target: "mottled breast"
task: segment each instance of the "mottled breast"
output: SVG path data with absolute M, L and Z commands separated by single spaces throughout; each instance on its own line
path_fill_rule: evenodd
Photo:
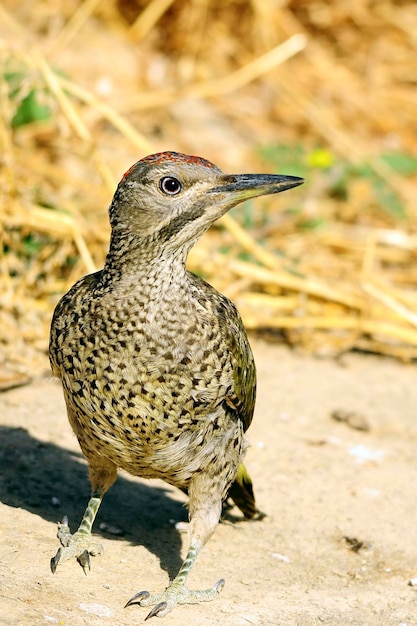
M 255 379 L 253 360 L 239 316 L 231 303 L 204 282 L 191 276 L 187 289 L 172 299 L 172 294 L 159 294 L 157 301 L 138 290 L 121 298 L 110 290 L 102 289 L 99 272 L 80 280 L 58 304 L 52 324 L 50 351 L 53 372 L 62 380 L 70 422 L 87 457 L 102 454 L 134 474 L 164 477 L 165 467 L 172 473 L 173 458 L 167 459 L 161 451 L 169 449 L 180 466 L 189 447 L 202 450 L 200 456 L 208 458 L 215 447 L 228 440 L 240 447 L 241 434 L 249 425 L 253 410 Z M 191 471 L 205 460 L 194 455 Z

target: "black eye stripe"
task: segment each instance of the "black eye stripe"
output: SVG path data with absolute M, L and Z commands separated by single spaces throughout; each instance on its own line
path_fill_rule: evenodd
M 182 189 L 181 182 L 177 178 L 173 177 L 168 177 L 168 176 L 161 179 L 159 183 L 160 188 L 162 192 L 168 195 L 175 195 L 179 193 Z

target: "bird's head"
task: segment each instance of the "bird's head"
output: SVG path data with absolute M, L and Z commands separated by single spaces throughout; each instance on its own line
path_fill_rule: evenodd
M 202 158 L 173 152 L 163 152 L 148 156 L 134 164 L 124 175 L 118 186 L 109 210 L 113 234 L 117 237 L 128 237 L 146 246 L 155 245 L 162 246 L 164 250 L 188 250 L 203 233 L 219 218 L 238 203 L 253 197 L 277 193 L 302 184 L 304 180 L 294 176 L 259 174 L 225 175 L 217 166 Z

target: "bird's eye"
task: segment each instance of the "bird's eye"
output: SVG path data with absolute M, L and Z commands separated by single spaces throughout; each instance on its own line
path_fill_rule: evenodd
M 160 189 L 166 194 L 170 195 L 174 195 L 178 194 L 181 190 L 182 186 L 180 181 L 174 177 L 165 177 L 160 180 Z

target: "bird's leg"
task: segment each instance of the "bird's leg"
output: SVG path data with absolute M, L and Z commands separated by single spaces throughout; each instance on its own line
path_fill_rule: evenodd
M 55 573 L 58 565 L 63 562 L 71 558 L 75 557 L 86 572 L 86 568 L 90 569 L 90 555 L 94 556 L 102 552 L 102 548 L 101 544 L 92 542 L 91 532 L 94 521 L 105 493 L 114 481 L 116 477 L 116 467 L 111 464 L 105 467 L 102 466 L 98 467 L 90 464 L 89 469 L 89 474 L 92 487 L 92 494 L 88 503 L 78 530 L 72 535 L 68 523 L 68 518 L 65 516 L 62 522 L 58 524 L 58 529 L 57 536 L 61 542 L 61 546 L 50 562 L 52 573 Z
M 216 494 L 204 492 L 194 483 L 206 483 L 198 476 L 193 479 L 194 484 L 189 488 L 190 504 L 190 544 L 187 555 L 176 577 L 172 580 L 167 588 L 160 594 L 152 595 L 147 591 L 142 591 L 134 595 L 127 603 L 125 607 L 135 604 L 146 606 L 155 605 L 146 618 L 147 619 L 155 616 L 163 617 L 179 604 L 192 604 L 213 600 L 223 588 L 224 580 L 220 579 L 213 587 L 203 590 L 190 590 L 185 586 L 188 576 L 200 550 L 212 534 L 218 523 L 221 511 L 221 493 Z M 198 497 L 194 497 L 194 493 L 198 494 Z
M 61 545 L 56 554 L 51 560 L 51 569 L 54 574 L 59 564 L 71 558 L 75 557 L 86 572 L 87 566 L 90 570 L 90 555 L 96 555 L 101 553 L 102 549 L 101 544 L 95 544 L 91 542 L 91 531 L 92 525 L 102 500 L 102 494 L 95 492 L 92 496 L 89 501 L 78 530 L 72 535 L 68 523 L 68 519 L 65 515 L 62 522 L 58 523 L 58 529 L 57 536 L 61 543 Z
M 185 585 L 187 579 L 201 546 L 196 542 L 192 542 L 188 551 L 186 558 L 181 567 L 176 577 L 169 585 L 164 592 L 156 595 L 152 595 L 146 591 L 142 591 L 132 597 L 127 603 L 125 607 L 135 604 L 146 606 L 155 605 L 145 619 L 148 619 L 155 616 L 163 617 L 179 604 L 195 604 L 214 599 L 220 592 L 224 585 L 224 580 L 220 579 L 213 587 L 203 590 L 189 590 Z

